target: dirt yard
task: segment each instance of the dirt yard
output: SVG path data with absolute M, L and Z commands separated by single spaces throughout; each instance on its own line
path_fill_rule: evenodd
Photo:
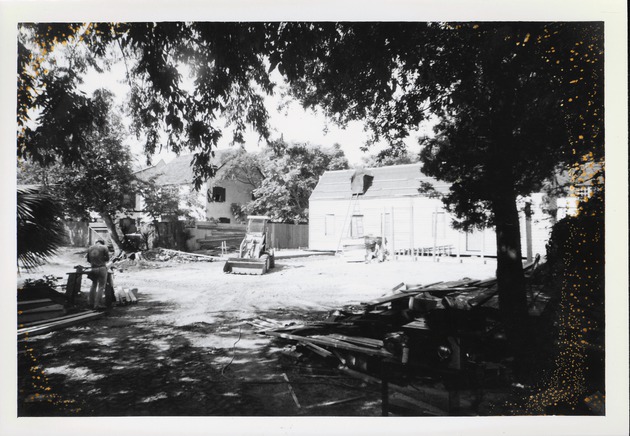
M 285 357 L 286 345 L 261 335 L 247 322 L 259 318 L 285 323 L 323 319 L 330 311 L 385 295 L 399 282 L 423 284 L 465 278 L 482 279 L 495 275 L 496 264 L 492 260 L 468 259 L 462 262 L 403 261 L 367 264 L 349 262 L 335 256 L 315 256 L 283 259 L 280 252 L 275 269 L 263 276 L 232 275 L 222 273 L 223 262 L 192 262 L 188 263 L 147 261 L 123 264 L 115 277 L 116 287 L 137 288 L 139 301 L 134 305 L 115 307 L 102 319 L 29 339 L 18 344 L 19 383 L 19 416 L 315 416 L 319 415 L 376 416 L 380 415 L 380 393 L 378 389 L 337 373 L 332 368 L 318 367 L 306 360 L 297 362 Z M 22 275 L 19 279 L 38 278 L 50 274 L 65 278 L 75 265 L 85 265 L 85 250 L 66 249 L 39 271 Z M 321 403 L 353 398 L 357 400 L 330 406 Z M 82 288 L 84 299 L 90 283 L 86 278 Z

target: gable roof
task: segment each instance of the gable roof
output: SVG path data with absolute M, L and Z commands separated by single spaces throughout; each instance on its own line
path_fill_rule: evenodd
M 136 175 L 141 179 L 146 181 L 155 176 L 155 181 L 159 186 L 178 185 L 183 185 L 192 184 L 194 175 L 193 170 L 191 166 L 193 155 L 183 155 L 177 157 L 169 163 L 165 163 L 162 159 L 156 165 L 137 172 Z
M 194 155 L 189 154 L 178 156 L 167 164 L 162 158 L 156 165 L 136 172 L 137 177 L 146 181 L 153 177 L 156 177 L 155 182 L 161 186 L 179 186 L 192 184 L 194 179 L 194 173 L 192 163 Z M 215 150 L 211 163 L 215 165 L 219 163 L 226 150 Z M 221 173 L 222 169 L 218 169 L 217 175 Z
M 372 183 L 361 198 L 378 198 L 422 196 L 418 191 L 422 183 L 430 183 L 438 193 L 443 194 L 449 191 L 449 184 L 424 175 L 421 171 L 421 163 L 401 165 L 362 169 L 367 174 L 373 176 Z M 351 184 L 351 179 L 354 173 L 361 170 L 349 169 L 351 170 L 325 171 L 311 195 L 310 200 L 351 198 L 352 193 Z

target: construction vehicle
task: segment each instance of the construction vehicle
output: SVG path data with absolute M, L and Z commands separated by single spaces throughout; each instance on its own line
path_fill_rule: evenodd
M 223 271 L 227 273 L 244 274 L 255 274 L 259 275 L 264 274 L 270 269 L 274 267 L 274 254 L 267 241 L 267 232 L 269 217 L 265 216 L 248 216 L 248 222 L 246 235 L 240 244 L 238 257 L 229 258 L 224 265 Z

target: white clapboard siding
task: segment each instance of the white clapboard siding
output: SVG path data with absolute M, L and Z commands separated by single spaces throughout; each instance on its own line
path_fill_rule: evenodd
M 373 184 L 357 199 L 351 196 L 350 180 L 354 170 L 329 171 L 322 176 L 309 201 L 309 249 L 337 251 L 350 237 L 351 215 L 362 215 L 363 235 L 384 236 L 390 251 L 398 252 L 411 250 L 415 253 L 439 247 L 452 247 L 451 255 L 496 256 L 496 233 L 491 229 L 473 231 L 468 233 L 456 230 L 452 226 L 453 217 L 445 210 L 441 200 L 421 194 L 418 190 L 420 183 L 431 182 L 439 193 L 446 193 L 449 187 L 423 175 L 418 164 L 366 169 L 373 177 Z M 532 216 L 529 224 L 522 211 L 520 221 L 522 256 L 540 254 L 544 256 L 552 224 L 550 216 L 544 211 L 543 194 L 534 194 L 527 200 L 531 202 Z M 354 245 L 359 244 L 361 238 L 354 238 Z M 565 204 L 558 201 L 559 208 Z

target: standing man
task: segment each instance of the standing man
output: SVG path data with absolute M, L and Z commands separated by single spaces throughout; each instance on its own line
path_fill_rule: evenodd
M 101 303 L 104 293 L 107 280 L 108 271 L 107 270 L 107 263 L 109 260 L 109 250 L 105 245 L 103 240 L 97 240 L 95 244 L 89 247 L 87 253 L 87 260 L 90 264 L 93 270 L 87 275 L 93 282 L 90 290 L 88 302 L 95 310 L 105 310 L 105 306 Z

